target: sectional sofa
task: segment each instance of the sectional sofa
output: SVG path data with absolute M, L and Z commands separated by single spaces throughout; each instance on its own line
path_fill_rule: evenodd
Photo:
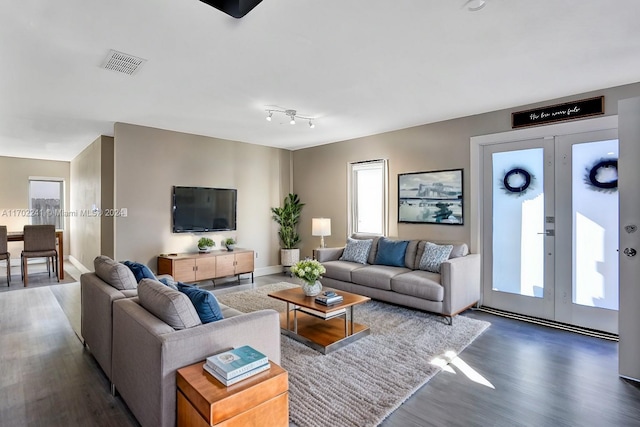
M 352 235 L 345 247 L 316 249 L 315 258 L 325 266 L 326 272 L 321 280 L 323 286 L 363 295 L 379 300 L 439 314 L 443 316 L 450 322 L 454 316 L 476 304 L 480 298 L 480 254 L 470 254 L 466 244 L 457 242 L 436 242 L 425 240 L 413 240 L 405 241 L 393 240 L 378 236 L 360 235 Z
M 186 294 L 173 289 L 158 281 L 146 278 L 138 282 L 122 263 L 100 257 L 94 264 L 97 271 L 81 275 L 82 331 L 84 341 L 119 394 L 142 426 L 176 426 L 176 369 L 204 360 L 208 356 L 230 348 L 249 345 L 266 354 L 271 361 L 280 364 L 280 326 L 278 313 L 273 310 L 263 310 L 245 314 L 219 303 L 223 319 L 202 325 L 200 314 Z

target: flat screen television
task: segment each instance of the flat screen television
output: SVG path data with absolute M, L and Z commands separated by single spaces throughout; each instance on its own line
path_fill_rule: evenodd
M 196 232 L 206 232 L 236 230 L 236 212 L 237 190 L 231 189 L 173 186 L 173 205 L 172 209 L 173 233 Z

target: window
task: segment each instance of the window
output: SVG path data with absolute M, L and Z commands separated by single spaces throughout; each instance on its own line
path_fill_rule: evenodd
M 64 229 L 64 180 L 53 178 L 41 178 L 39 179 L 29 179 L 29 200 L 30 220 L 32 225 L 37 225 L 46 224 L 55 225 L 56 229 Z
M 354 163 L 349 164 L 349 175 L 350 179 L 349 188 L 349 233 L 364 233 L 385 235 L 387 231 L 388 216 L 387 189 L 388 185 L 387 166 L 387 160 L 374 160 Z

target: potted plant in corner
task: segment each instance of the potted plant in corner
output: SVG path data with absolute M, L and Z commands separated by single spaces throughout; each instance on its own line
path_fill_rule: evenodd
M 235 247 L 236 241 L 232 238 L 227 238 L 224 242 L 225 245 L 228 251 L 233 251 L 233 250 Z
M 281 244 L 281 264 L 285 267 L 291 267 L 299 261 L 299 250 L 295 247 L 301 240 L 297 230 L 297 225 L 300 219 L 301 211 L 304 205 L 300 200 L 297 194 L 291 193 L 286 196 L 282 207 L 271 208 L 272 218 L 280 227 L 278 234 Z
M 198 246 L 199 252 L 201 252 L 205 253 L 210 251 L 212 247 L 215 247 L 215 243 L 212 239 L 205 237 L 201 237 L 198 242 Z

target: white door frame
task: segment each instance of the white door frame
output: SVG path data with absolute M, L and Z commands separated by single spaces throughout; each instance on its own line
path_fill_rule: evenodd
M 484 199 L 482 195 L 482 161 L 481 152 L 482 146 L 487 145 L 504 143 L 538 138 L 551 139 L 556 136 L 618 128 L 618 115 L 611 115 L 602 117 L 528 128 L 472 137 L 470 139 L 470 187 L 469 191 L 470 217 L 470 250 L 474 253 L 480 253 L 483 241 L 482 230 L 482 216 Z M 484 282 L 481 287 L 484 289 Z

